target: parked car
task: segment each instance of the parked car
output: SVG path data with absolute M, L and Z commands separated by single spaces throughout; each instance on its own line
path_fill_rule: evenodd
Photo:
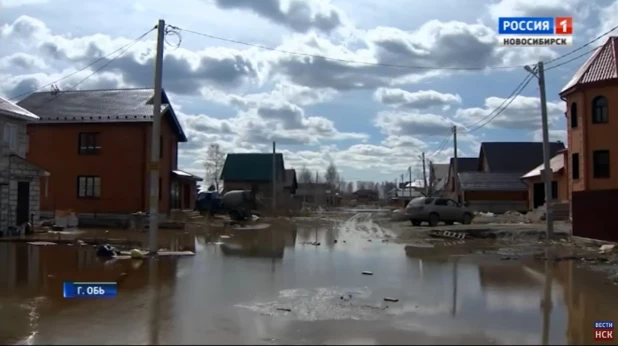
M 406 214 L 411 221 L 413 225 L 418 226 L 423 222 L 428 222 L 430 226 L 435 226 L 442 221 L 449 225 L 455 222 L 459 222 L 463 224 L 470 224 L 474 217 L 474 213 L 468 208 L 450 199 L 445 198 L 419 197 L 410 201 L 406 208 Z

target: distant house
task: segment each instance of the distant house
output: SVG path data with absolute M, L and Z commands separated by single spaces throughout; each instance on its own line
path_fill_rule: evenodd
M 448 182 L 448 178 L 450 166 L 449 164 L 430 164 L 429 170 L 430 193 L 433 195 L 438 195 L 442 194 Z
M 365 202 L 376 201 L 379 199 L 379 195 L 378 191 L 374 190 L 366 189 L 362 189 L 355 191 L 353 194 L 354 198 L 359 202 Z
M 39 220 L 39 215 L 41 188 L 41 177 L 49 176 L 48 172 L 25 159 L 29 150 L 29 141 L 27 131 L 27 124 L 39 120 L 39 117 L 31 112 L 16 105 L 0 97 L 0 124 L 2 139 L 0 143 L 0 235 L 7 234 L 8 228 L 19 226 L 27 222 Z
M 483 142 L 481 146 L 476 171 L 459 171 L 456 190 L 458 199 L 468 202 L 471 208 L 482 211 L 488 211 L 499 213 L 514 210 L 524 212 L 529 210 L 528 193 L 528 186 L 522 182 L 521 177 L 544 161 L 542 143 L 532 142 Z M 565 149 L 564 144 L 560 142 L 550 143 L 550 154 L 554 155 L 561 150 Z
M 449 165 L 447 177 L 447 181 L 443 190 L 444 194 L 453 199 L 461 201 L 461 193 L 459 190 L 459 186 L 456 182 L 455 171 L 455 164 L 454 166 L 455 158 L 450 158 Z M 457 158 L 457 169 L 459 173 L 468 172 L 478 172 L 478 158 L 472 157 L 474 158 Z
M 265 153 L 231 153 L 227 155 L 220 178 L 223 182 L 225 192 L 233 190 L 250 190 L 254 192 L 256 196 L 270 207 L 273 194 L 273 154 Z M 289 192 L 286 193 L 286 171 L 284 167 L 284 160 L 282 154 L 278 153 L 274 155 L 276 168 L 275 172 L 276 176 L 276 200 L 283 205 L 289 201 Z
M 307 203 L 325 206 L 328 205 L 336 205 L 340 204 L 342 199 L 336 191 L 332 189 L 328 183 L 299 183 L 298 188 L 295 195 L 295 199 Z
M 55 210 L 72 210 L 80 214 L 80 219 L 90 216 L 120 218 L 137 211 L 149 211 L 150 187 L 149 170 L 154 89 L 119 89 L 115 90 L 96 90 L 45 92 L 35 93 L 18 103 L 21 107 L 37 113 L 41 119 L 29 125 L 30 147 L 27 159 L 50 172 L 48 196 L 41 197 L 41 209 L 51 214 Z M 166 93 L 163 90 L 162 97 L 159 173 L 159 212 L 165 215 L 173 210 L 194 209 L 197 190 L 196 184 L 203 179 L 178 169 L 178 143 L 188 141 Z
M 298 184 L 296 176 L 296 172 L 295 169 L 286 169 L 285 172 L 285 180 L 284 187 L 291 195 L 295 194 L 297 189 L 298 189 Z

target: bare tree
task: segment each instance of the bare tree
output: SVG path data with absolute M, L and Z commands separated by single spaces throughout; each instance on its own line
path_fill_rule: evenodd
M 300 171 L 298 178 L 299 182 L 307 184 L 307 183 L 311 183 L 313 179 L 312 174 L 305 166 L 303 166 Z
M 337 188 L 338 192 L 344 192 L 344 191 L 346 187 L 346 182 L 342 176 L 340 176 L 337 184 Z
M 346 193 L 352 194 L 354 191 L 354 183 L 352 182 L 348 182 L 346 188 Z
M 214 184 L 216 191 L 219 191 L 219 183 L 221 172 L 223 168 L 226 158 L 226 154 L 221 151 L 219 144 L 211 144 L 208 148 L 206 155 L 206 159 L 204 163 L 204 167 L 206 172 L 206 181 Z
M 356 190 L 361 190 L 366 189 L 366 183 L 363 181 L 357 181 L 356 184 Z
M 339 180 L 339 175 L 335 166 L 333 162 L 331 161 L 324 175 L 324 179 L 325 181 L 329 186 L 331 190 L 336 188 Z

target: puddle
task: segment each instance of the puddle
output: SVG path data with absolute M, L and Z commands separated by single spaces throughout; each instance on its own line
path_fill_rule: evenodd
M 341 222 L 312 224 L 307 219 L 298 224 L 251 230 L 222 230 L 198 237 L 193 242 L 197 254 L 191 257 L 104 261 L 97 258 L 93 247 L 65 246 L 31 246 L 25 243 L 0 243 L 0 335 L 0 344 L 51 344 L 127 344 L 411 344 L 589 344 L 593 342 L 592 323 L 596 320 L 618 321 L 617 286 L 605 284 L 601 275 L 578 269 L 573 261 L 563 261 L 547 267 L 545 262 L 523 261 L 477 260 L 471 256 L 476 248 L 468 242 L 436 242 L 407 245 L 380 242 L 390 232 L 374 223 L 371 213 L 356 213 Z M 62 298 L 62 283 L 66 281 L 118 281 L 118 297 L 104 300 L 69 300 Z M 384 302 L 385 297 L 395 298 L 399 302 Z M 320 242 L 319 247 L 306 242 Z M 361 275 L 369 270 L 375 275 Z

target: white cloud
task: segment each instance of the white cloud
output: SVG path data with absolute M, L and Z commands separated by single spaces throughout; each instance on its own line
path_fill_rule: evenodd
M 429 113 L 390 111 L 383 111 L 378 114 L 375 120 L 375 124 L 384 134 L 391 135 L 431 136 L 445 136 L 449 134 L 453 125 L 461 125 L 443 116 Z
M 217 6 L 224 9 L 236 9 L 249 10 L 275 23 L 280 24 L 298 32 L 307 32 L 311 30 L 316 30 L 326 32 L 332 31 L 343 24 L 344 20 L 344 14 L 328 0 L 261 0 L 257 1 L 253 0 L 214 0 Z
M 493 118 L 486 126 L 490 128 L 515 129 L 527 129 L 532 130 L 540 128 L 541 122 L 540 100 L 536 97 L 517 96 L 504 112 L 500 113 L 497 117 L 492 118 L 498 113 L 493 111 L 504 104 L 505 99 L 497 97 L 492 97 L 486 98 L 482 108 L 478 107 L 459 109 L 456 114 L 456 118 L 473 128 L 480 126 Z M 560 101 L 547 103 L 548 115 L 549 122 L 553 123 L 557 121 L 559 117 L 564 115 L 565 109 L 564 103 Z
M 396 88 L 378 88 L 374 94 L 374 99 L 379 102 L 384 104 L 403 108 L 423 110 L 433 108 L 440 108 L 447 110 L 453 105 L 459 105 L 462 101 L 461 97 L 458 95 L 446 93 L 441 93 L 434 90 L 423 90 L 412 92 Z
M 49 2 L 49 0 L 2 0 L 0 3 L 0 10 L 2 6 L 3 7 L 9 8 L 22 6 L 31 5 L 38 5 L 43 4 Z
M 550 142 L 561 141 L 566 145 L 568 144 L 567 136 L 567 132 L 568 131 L 564 130 L 551 129 L 550 131 L 549 129 L 549 138 Z M 532 132 L 532 140 L 536 142 L 540 142 L 543 141 L 542 130 L 543 129 L 539 129 Z
M 336 90 L 329 88 L 311 88 L 297 85 L 285 82 L 279 82 L 268 92 L 251 93 L 242 95 L 224 92 L 218 89 L 210 88 L 202 88 L 202 95 L 210 101 L 235 106 L 241 108 L 248 108 L 255 107 L 259 104 L 265 102 L 289 102 L 301 106 L 305 106 L 328 102 L 332 100 L 338 93 Z
M 616 19 L 618 15 L 618 1 L 614 1 L 606 7 L 602 8 L 599 12 L 599 16 L 600 26 L 597 33 L 594 35 L 599 35 L 604 33 L 616 26 Z
M 535 0 L 502 0 L 488 6 L 492 18 L 496 20 L 500 17 L 545 17 L 574 16 L 576 13 L 581 18 L 584 6 L 590 5 L 591 1 L 577 0 L 545 0 L 541 1 Z
M 21 52 L 0 58 L 0 69 L 6 70 L 19 69 L 23 71 L 28 71 L 32 69 L 46 69 L 47 65 L 44 60 L 36 56 Z

